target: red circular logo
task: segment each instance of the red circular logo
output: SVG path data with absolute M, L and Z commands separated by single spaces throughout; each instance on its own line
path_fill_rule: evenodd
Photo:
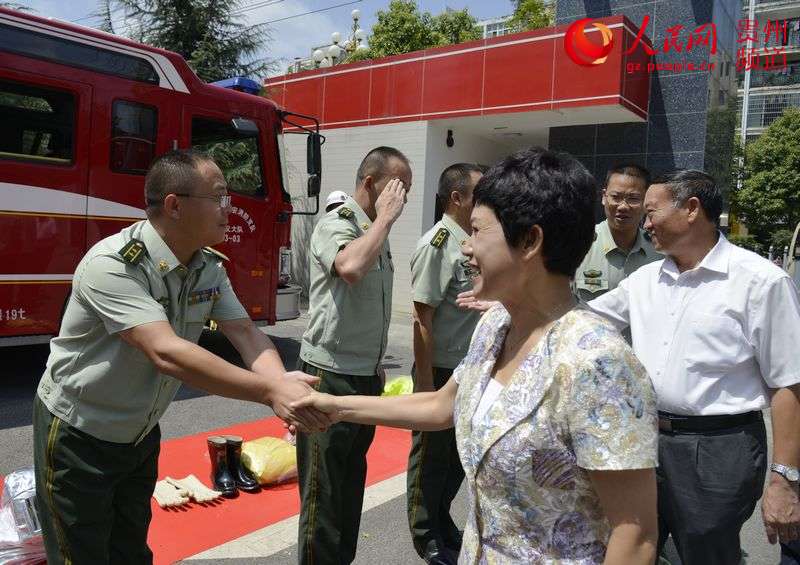
M 589 66 L 601 64 L 606 60 L 613 47 L 613 34 L 607 26 L 601 23 L 593 22 L 589 17 L 573 22 L 568 28 L 564 37 L 565 50 L 571 59 L 576 63 L 583 66 Z M 585 32 L 585 26 L 590 23 L 600 32 L 601 46 L 588 39 Z

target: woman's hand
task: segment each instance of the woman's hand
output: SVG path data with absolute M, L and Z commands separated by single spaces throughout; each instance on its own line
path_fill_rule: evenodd
M 473 289 L 459 294 L 456 299 L 456 304 L 463 309 L 484 312 L 488 310 L 498 302 L 494 301 L 489 301 L 479 300 L 475 298 Z
M 329 394 L 314 391 L 310 393 L 302 398 L 291 403 L 291 410 L 300 413 L 310 409 L 320 412 L 326 415 L 331 424 L 336 423 L 341 421 L 341 415 L 337 397 Z

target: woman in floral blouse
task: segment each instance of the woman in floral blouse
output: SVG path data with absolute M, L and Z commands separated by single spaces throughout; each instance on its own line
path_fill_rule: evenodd
M 651 564 L 655 561 L 657 423 L 654 393 L 649 378 L 620 334 L 600 317 L 575 305 L 569 281 L 593 241 L 596 184 L 585 168 L 570 156 L 531 148 L 512 155 L 489 170 L 475 189 L 471 237 L 464 251 L 473 274 L 475 298 L 500 302 L 485 314 L 475 330 L 469 352 L 444 389 L 401 397 L 333 397 L 314 392 L 295 406 L 313 406 L 329 414 L 333 420 L 430 430 L 455 426 L 460 457 L 466 473 L 470 509 L 459 562 L 465 564 L 537 563 L 614 564 Z

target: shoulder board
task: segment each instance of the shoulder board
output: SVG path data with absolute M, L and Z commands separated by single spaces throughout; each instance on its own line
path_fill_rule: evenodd
M 436 233 L 430 242 L 432 246 L 437 248 L 441 248 L 447 240 L 449 235 L 449 231 L 445 228 L 440 228 Z
M 342 206 L 340 206 L 337 211 L 338 215 L 343 218 L 350 220 L 354 219 L 354 212 L 349 208 Z
M 219 258 L 224 261 L 230 261 L 229 257 L 228 257 L 224 254 L 211 247 L 204 247 L 203 250 Z
M 146 248 L 143 242 L 135 238 L 126 243 L 117 253 L 122 257 L 123 261 L 132 265 L 135 265 L 139 263 L 146 253 Z

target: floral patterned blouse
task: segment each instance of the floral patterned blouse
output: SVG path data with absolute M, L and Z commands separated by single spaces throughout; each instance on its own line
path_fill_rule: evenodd
M 587 310 L 577 307 L 555 322 L 526 358 L 478 426 L 471 422 L 509 329 L 510 317 L 500 304 L 487 311 L 476 328 L 468 354 L 453 374 L 458 386 L 454 416 L 458 449 L 467 478 L 469 512 L 459 564 L 533 564 L 548 563 L 591 564 L 603 562 L 610 530 L 586 470 L 618 470 L 651 468 L 657 465 L 657 416 L 654 390 L 646 372 L 620 334 L 607 321 Z

